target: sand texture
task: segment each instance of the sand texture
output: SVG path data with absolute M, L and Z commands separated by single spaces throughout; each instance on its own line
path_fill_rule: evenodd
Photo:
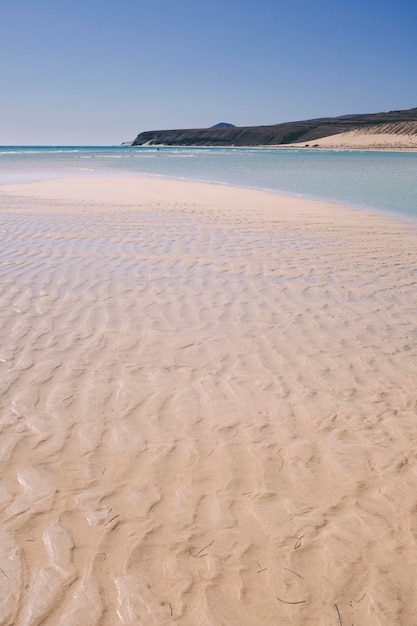
M 328 149 L 363 149 L 386 150 L 417 150 L 417 122 L 406 122 L 402 123 L 389 123 L 357 129 L 325 137 L 309 142 L 309 147 L 320 147 Z M 290 145 L 299 149 L 300 143 Z
M 413 224 L 324 203 L 214 185 L 125 178 L 99 179 L 92 178 L 0 187 L 0 324 L 0 424 L 0 624 L 30 626 L 162 626 L 175 623 L 187 626 L 408 626 L 417 624 L 417 334 L 417 236 Z

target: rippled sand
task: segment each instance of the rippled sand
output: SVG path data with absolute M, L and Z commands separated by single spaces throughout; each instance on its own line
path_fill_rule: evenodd
M 1 625 L 93 626 L 182 624 L 187 626 L 414 625 L 417 613 L 417 411 L 417 235 L 411 224 L 336 206 L 253 191 L 190 183 L 117 178 L 56 181 L 0 188 L 0 310 L 1 330 L 0 620 Z

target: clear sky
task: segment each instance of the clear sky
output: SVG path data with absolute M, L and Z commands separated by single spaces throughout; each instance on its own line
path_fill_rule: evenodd
M 417 107 L 417 0 L 256 0 L 2 0 L 0 8 L 0 145 L 113 145 L 132 139 L 143 130 L 210 126 L 221 121 L 242 125 L 269 124 L 332 115 L 373 112 Z

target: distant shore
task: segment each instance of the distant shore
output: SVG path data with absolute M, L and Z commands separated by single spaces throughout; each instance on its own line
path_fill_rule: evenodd
M 133 145 L 133 142 L 124 142 L 121 146 L 128 147 L 136 147 L 141 148 L 145 147 L 158 148 L 211 148 L 228 149 L 232 148 L 243 149 L 282 149 L 286 148 L 293 149 L 320 149 L 318 148 L 333 150 L 355 150 L 411 152 L 417 152 L 417 135 L 404 135 L 378 134 L 365 133 L 358 131 L 351 131 L 337 135 L 333 135 L 305 143 L 299 143 L 258 145 L 254 146 L 250 145 L 244 146 L 227 145 L 223 146 L 213 145 L 183 145 L 153 144 L 149 143 L 138 146 Z
M 365 132 L 362 130 L 354 130 L 343 133 L 329 136 L 306 143 L 285 144 L 277 147 L 338 149 L 343 150 L 365 150 L 408 151 L 417 151 L 417 134 L 412 135 L 408 134 L 379 133 Z
M 407 110 L 383 112 L 373 114 L 345 115 L 337 117 L 327 117 L 268 125 L 240 127 L 235 126 L 224 128 L 193 128 L 143 131 L 133 141 L 133 145 L 151 145 L 204 146 L 228 147 L 233 146 L 279 146 L 291 144 L 302 145 L 319 145 L 320 140 L 331 143 L 333 137 L 337 137 L 336 142 L 349 145 L 356 142 L 368 148 L 369 141 L 384 149 L 386 143 L 400 147 L 416 147 L 417 137 L 417 108 Z M 379 138 L 370 140 L 370 136 L 379 135 Z M 362 135 L 369 135 L 365 139 Z

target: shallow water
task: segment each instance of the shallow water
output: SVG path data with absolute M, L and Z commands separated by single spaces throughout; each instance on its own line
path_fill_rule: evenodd
M 417 153 L 404 152 L 351 151 L 257 148 L 251 149 L 227 148 L 80 147 L 0 147 L 0 184 L 25 182 L 65 176 L 127 174 L 147 175 L 209 181 L 270 190 L 342 202 L 346 204 L 380 210 L 417 218 Z

